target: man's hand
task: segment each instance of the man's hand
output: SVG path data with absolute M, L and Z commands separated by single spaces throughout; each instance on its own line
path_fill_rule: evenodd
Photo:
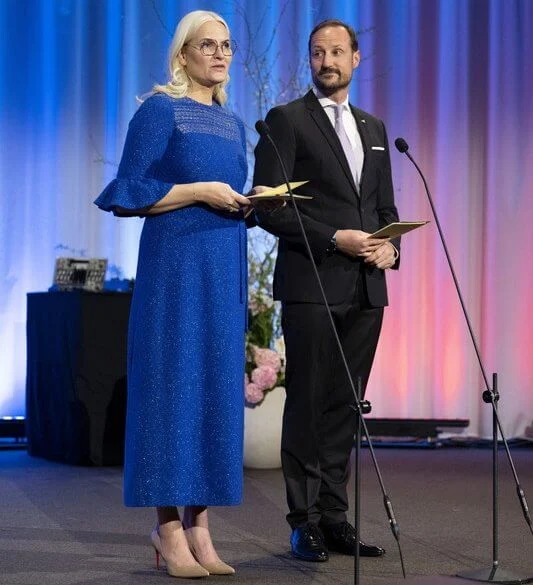
M 335 233 L 336 237 L 337 248 L 344 253 L 350 256 L 355 257 L 361 256 L 367 258 L 371 257 L 384 243 L 384 239 L 380 238 L 371 238 L 369 233 L 359 230 L 339 230 Z
M 397 252 L 394 246 L 388 241 L 387 241 L 365 258 L 365 263 L 373 265 L 380 269 L 386 269 L 390 268 L 394 265 L 397 258 Z

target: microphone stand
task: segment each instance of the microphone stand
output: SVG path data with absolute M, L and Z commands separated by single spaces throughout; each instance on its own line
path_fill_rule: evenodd
M 354 471 L 355 475 L 354 488 L 354 515 L 355 519 L 354 526 L 356 534 L 356 542 L 360 542 L 360 497 L 361 475 L 361 432 L 362 426 L 361 424 L 362 416 L 357 416 L 356 420 L 355 435 L 354 440 L 355 444 L 354 455 Z M 363 394 L 361 377 L 357 377 L 357 392 L 356 394 L 359 399 L 362 414 L 367 414 L 371 412 L 371 403 L 367 400 L 362 400 Z M 354 583 L 359 584 L 360 558 L 359 546 L 356 546 L 354 557 Z M 405 571 L 403 574 L 405 580 Z
M 354 396 L 354 406 L 350 406 L 357 412 L 357 423 L 355 431 L 357 460 L 356 466 L 360 466 L 360 459 L 358 450 L 358 444 L 360 450 L 360 437 L 357 432 L 361 427 L 366 438 L 382 494 L 385 508 L 392 533 L 397 543 L 400 557 L 403 578 L 406 578 L 403 556 L 399 538 L 400 533 L 390 498 L 386 490 L 363 413 L 370 408 L 368 401 L 360 401 L 358 390 L 357 392 L 336 327 L 309 243 L 297 204 L 292 191 L 286 169 L 277 147 L 270 134 L 269 128 L 265 121 L 259 120 L 255 126 L 258 133 L 269 141 L 273 148 L 279 163 L 298 222 L 309 258 L 318 284 L 334 337 Z M 356 523 L 356 548 L 355 555 L 356 569 L 354 575 L 354 585 L 359 585 L 359 564 L 358 560 L 359 554 L 359 515 L 357 512 Z M 359 498 L 358 479 L 356 477 L 356 508 L 359 504 L 358 499 Z M 361 383 L 359 379 L 359 389 L 361 389 Z M 356 469 L 356 473 L 360 470 Z
M 479 348 L 460 288 L 436 210 L 425 178 L 420 168 L 408 151 L 408 146 L 404 138 L 396 138 L 395 143 L 396 148 L 408 157 L 415 167 L 422 179 L 429 202 L 455 286 L 485 384 L 486 388 L 482 395 L 483 402 L 492 405 L 493 421 L 493 449 L 492 453 L 493 497 L 493 524 L 492 528 L 493 548 L 492 567 L 457 573 L 458 577 L 477 581 L 513 585 L 533 582 L 533 576 L 519 575 L 513 572 L 506 571 L 501 568 L 498 557 L 498 516 L 499 506 L 498 481 L 499 477 L 498 462 L 498 429 L 500 433 L 515 482 L 517 495 L 526 521 L 533 535 L 533 527 L 524 491 L 521 486 L 511 454 L 507 440 L 504 434 L 498 412 L 497 403 L 500 397 L 497 382 L 497 374 L 493 372 L 493 387 L 490 386 Z

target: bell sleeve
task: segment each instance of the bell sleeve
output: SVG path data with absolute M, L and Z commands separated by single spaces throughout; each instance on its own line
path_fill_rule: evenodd
M 164 95 L 155 94 L 142 103 L 130 122 L 122 156 L 116 178 L 109 183 L 94 203 L 102 210 L 112 212 L 118 216 L 142 215 L 142 210 L 148 208 L 164 197 L 173 188 L 173 183 L 166 182 L 157 178 L 157 171 L 160 166 L 160 161 L 166 150 L 174 129 L 174 114 L 170 98 Z

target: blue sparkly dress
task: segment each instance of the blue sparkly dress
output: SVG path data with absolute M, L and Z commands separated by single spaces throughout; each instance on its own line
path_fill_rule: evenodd
M 147 216 L 142 231 L 128 333 L 128 382 L 124 485 L 124 498 L 126 506 L 233 505 L 240 503 L 242 488 L 242 452 L 244 393 L 244 343 L 246 303 L 246 228 L 242 213 L 230 215 L 200 204 L 157 215 Z M 187 98 L 177 99 L 156 93 L 144 102 L 131 120 L 117 178 L 110 183 L 95 202 L 103 210 L 127 215 L 155 203 L 166 195 L 173 185 L 204 181 L 227 182 L 236 192 L 242 192 L 247 174 L 244 127 L 238 117 L 216 104 L 208 106 Z

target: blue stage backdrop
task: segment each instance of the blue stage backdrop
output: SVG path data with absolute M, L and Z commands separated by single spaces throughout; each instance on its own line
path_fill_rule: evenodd
M 59 254 L 108 257 L 116 275 L 134 276 L 141 219 L 116 219 L 97 210 L 91 202 L 115 174 L 129 120 L 137 106 L 135 98 L 165 78 L 166 53 L 176 22 L 188 11 L 201 8 L 219 11 L 228 21 L 239 46 L 232 71 L 230 106 L 248 123 L 251 148 L 256 140 L 252 125 L 274 103 L 286 101 L 307 87 L 306 42 L 313 24 L 332 16 L 350 21 L 359 31 L 363 59 L 352 88 L 352 102 L 386 120 L 390 139 L 403 135 L 427 175 L 489 372 L 499 371 L 505 428 L 510 435 L 520 435 L 533 420 L 533 330 L 531 319 L 533 276 L 530 259 L 533 246 L 533 3 L 529 0 L 367 0 L 333 1 L 299 0 L 255 2 L 149 0 L 1 0 L 0 5 L 0 188 L 1 194 L 0 415 L 24 415 L 26 292 L 45 290 L 51 284 L 54 260 Z M 489 412 L 480 402 L 481 379 L 434 223 L 403 238 L 401 272 L 389 275 L 391 306 L 387 311 L 383 335 L 369 389 L 376 417 L 470 417 L 472 434 L 488 434 Z M 392 154 L 398 205 L 403 219 L 432 219 L 421 184 L 407 158 Z

